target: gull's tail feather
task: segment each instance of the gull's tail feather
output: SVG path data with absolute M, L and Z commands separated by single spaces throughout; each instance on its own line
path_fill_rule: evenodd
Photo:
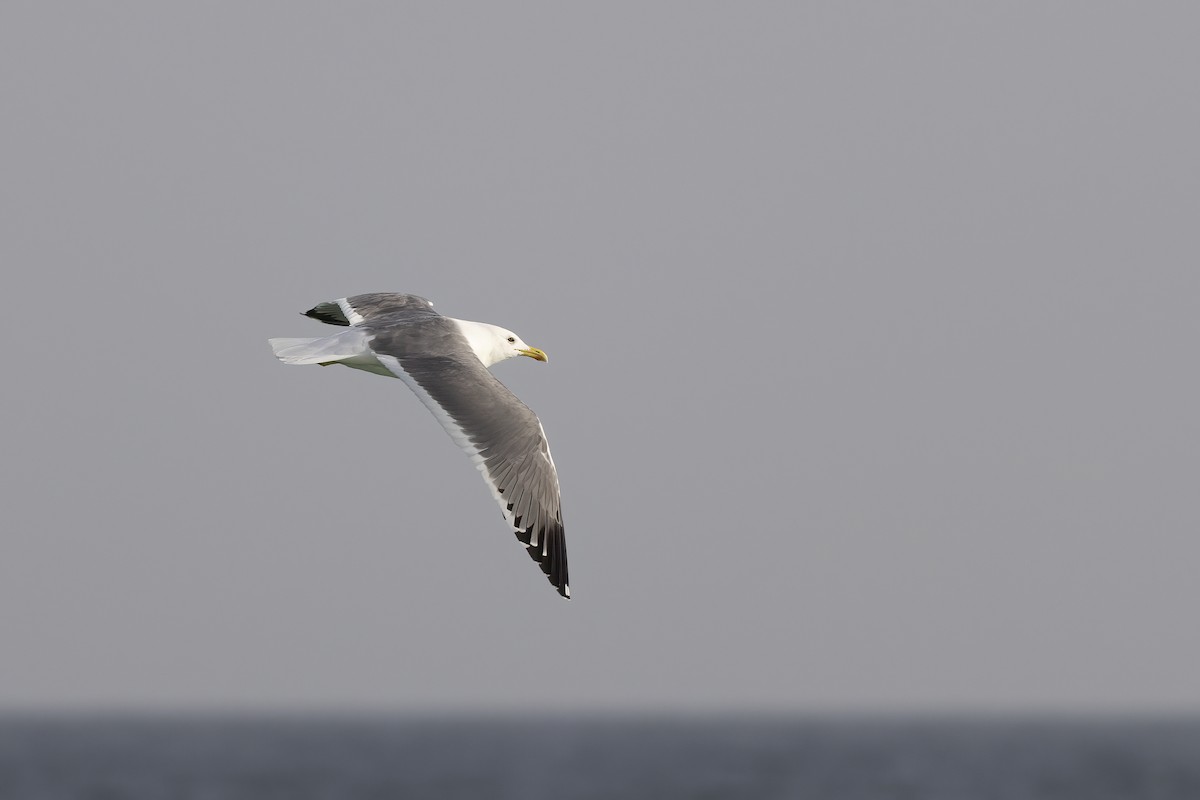
M 311 348 L 312 343 L 320 340 L 313 338 L 272 338 L 268 340 L 276 357 L 285 363 L 309 363 L 304 356 Z
M 343 361 L 360 356 L 368 350 L 365 334 L 359 329 L 352 329 L 329 336 L 317 338 L 273 338 L 268 340 L 277 358 L 287 364 L 303 365 L 308 364 L 323 364 Z

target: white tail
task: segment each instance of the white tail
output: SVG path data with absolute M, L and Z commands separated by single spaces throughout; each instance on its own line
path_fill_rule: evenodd
M 273 338 L 268 340 L 276 357 L 287 364 L 317 364 L 341 361 L 359 356 L 369 351 L 365 333 L 361 330 L 355 328 L 325 337 L 315 338 Z
M 393 372 L 379 362 L 369 345 L 368 335 L 360 328 L 353 327 L 333 335 L 319 338 L 273 338 L 268 340 L 276 357 L 286 364 L 300 365 L 315 364 L 327 365 L 335 363 L 389 377 L 397 377 Z

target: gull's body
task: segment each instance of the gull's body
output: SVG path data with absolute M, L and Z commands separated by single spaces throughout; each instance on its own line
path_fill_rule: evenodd
M 535 414 L 490 373 L 487 367 L 518 354 L 546 362 L 546 354 L 525 344 L 517 335 L 498 326 L 450 318 L 437 313 L 426 299 L 407 294 L 373 293 L 321 303 L 305 314 L 324 323 L 347 327 L 344 331 L 318 339 L 270 339 L 275 355 L 286 364 L 339 364 L 403 380 L 474 462 L 501 508 L 505 519 L 561 595 L 569 598 L 568 571 L 557 474 L 542 427 Z

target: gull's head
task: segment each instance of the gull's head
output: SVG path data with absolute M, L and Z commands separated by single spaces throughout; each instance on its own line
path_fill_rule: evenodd
M 501 339 L 499 346 L 502 353 L 501 360 L 517 356 L 526 356 L 542 362 L 548 362 L 548 358 L 544 351 L 529 346 L 516 333 L 497 327 L 497 336 Z
M 464 336 L 475 354 L 486 367 L 512 357 L 526 356 L 542 362 L 548 362 L 548 357 L 542 350 L 529 346 L 516 333 L 501 327 L 484 323 L 478 323 L 459 320 L 454 320 L 459 326 Z

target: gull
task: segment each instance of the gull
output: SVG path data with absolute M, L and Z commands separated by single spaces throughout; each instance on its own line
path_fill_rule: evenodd
M 542 350 L 528 346 L 518 335 L 500 326 L 451 318 L 434 311 L 430 301 L 409 293 L 368 293 L 320 303 L 303 314 L 314 319 L 347 329 L 323 338 L 270 338 L 275 356 L 287 364 L 342 365 L 404 381 L 480 471 L 505 520 L 558 592 L 569 599 L 568 571 L 558 476 L 543 427 L 534 413 L 488 371 L 490 366 L 512 357 L 525 356 L 541 362 L 549 361 Z

